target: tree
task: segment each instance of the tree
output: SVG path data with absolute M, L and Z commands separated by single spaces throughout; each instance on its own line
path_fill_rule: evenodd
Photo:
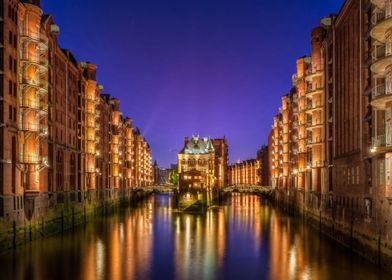
M 170 172 L 170 183 L 174 185 L 177 185 L 178 183 L 178 170 L 176 167 L 174 170 L 173 168 Z

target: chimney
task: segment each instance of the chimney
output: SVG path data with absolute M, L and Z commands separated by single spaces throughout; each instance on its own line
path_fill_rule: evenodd
M 186 136 L 184 139 L 184 146 L 186 146 L 187 145 L 189 141 L 189 137 Z

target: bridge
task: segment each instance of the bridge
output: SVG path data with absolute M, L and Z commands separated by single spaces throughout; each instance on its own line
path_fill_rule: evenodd
M 241 193 L 245 193 L 262 194 L 267 195 L 272 194 L 273 190 L 274 189 L 270 186 L 249 185 L 248 185 L 236 185 L 232 186 L 229 186 L 223 189 L 222 191 L 226 193 L 230 193 L 234 192 Z
M 273 192 L 273 188 L 270 186 L 248 185 L 235 185 L 231 186 L 228 186 L 220 190 L 221 192 L 226 193 L 234 193 L 232 192 L 241 193 L 265 194 L 270 194 Z M 176 189 L 178 192 L 178 186 L 174 185 L 153 185 L 155 186 L 141 187 L 133 189 L 136 191 L 139 191 L 155 193 L 174 193 Z
M 178 189 L 178 187 L 174 185 L 154 185 L 156 186 L 140 187 L 134 189 L 135 191 L 139 191 L 155 193 L 173 193 L 174 191 L 174 190 Z

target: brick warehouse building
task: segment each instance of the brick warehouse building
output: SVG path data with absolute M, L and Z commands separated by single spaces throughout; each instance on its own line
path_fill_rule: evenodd
M 0 4 L 1 45 L 0 130 L 0 223 L 5 224 L 15 221 L 19 224 L 28 219 L 38 219 L 59 205 L 78 204 L 115 198 L 126 194 L 130 188 L 152 184 L 151 154 L 149 145 L 138 129 L 133 127 L 132 120 L 123 117 L 120 108 L 120 101 L 103 92 L 103 87 L 96 83 L 96 66 L 91 63 L 83 63 L 76 61 L 71 52 L 58 47 L 57 38 L 60 31 L 52 16 L 43 14 L 39 0 L 2 0 Z
M 269 140 L 272 184 L 277 190 L 277 199 L 291 203 L 317 221 L 323 231 L 347 245 L 362 255 L 385 266 L 392 265 L 391 250 L 392 239 L 389 234 L 392 230 L 390 218 L 392 213 L 391 153 L 391 84 L 392 50 L 391 46 L 392 22 L 392 0 L 347 0 L 338 14 L 322 20 L 320 25 L 311 32 L 311 56 L 297 59 L 297 72 L 293 77 L 293 89 L 282 98 L 282 106 L 274 119 Z
M 260 180 L 260 185 L 263 186 L 271 186 L 270 177 L 271 179 L 270 170 L 270 151 L 269 146 L 262 146 L 257 152 L 257 157 L 256 157 L 260 164 L 260 169 L 259 167 L 258 173 Z
M 260 161 L 256 159 L 250 159 L 252 160 L 247 160 L 233 164 L 228 167 L 228 186 L 241 185 L 261 185 L 260 172 Z
M 185 136 L 183 149 L 178 154 L 178 163 L 179 185 L 180 187 L 203 188 L 210 188 L 214 187 L 223 188 L 227 186 L 228 154 L 228 145 L 225 138 L 216 139 L 204 138 L 198 136 L 194 136 L 190 138 Z

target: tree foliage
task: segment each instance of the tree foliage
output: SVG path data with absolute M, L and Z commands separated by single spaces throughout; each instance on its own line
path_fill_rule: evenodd
M 177 185 L 178 183 L 179 176 L 178 175 L 178 169 L 176 168 L 177 169 L 172 169 L 170 173 L 170 183 L 174 185 Z

